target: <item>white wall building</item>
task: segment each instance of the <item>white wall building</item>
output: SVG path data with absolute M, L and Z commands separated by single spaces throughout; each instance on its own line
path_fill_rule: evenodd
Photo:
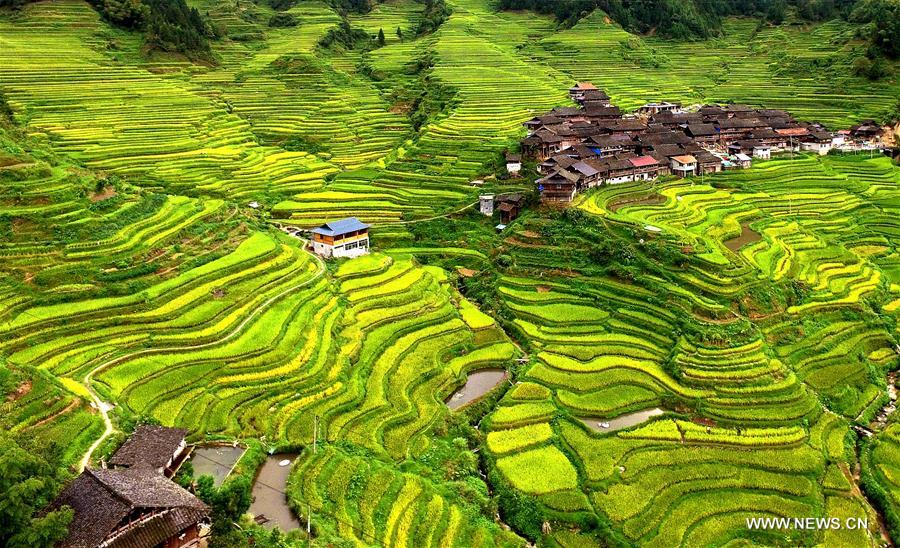
M 368 233 L 370 226 L 361 222 L 355 217 L 340 220 L 328 222 L 312 230 L 313 240 L 313 249 L 316 254 L 325 257 L 355 257 L 369 253 L 369 237 Z

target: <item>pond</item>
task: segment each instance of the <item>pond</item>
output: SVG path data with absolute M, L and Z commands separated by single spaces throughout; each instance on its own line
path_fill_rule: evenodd
M 446 403 L 450 409 L 457 409 L 473 401 L 478 399 L 497 386 L 507 378 L 507 372 L 502 369 L 484 369 L 470 373 L 467 378 L 465 385 L 454 393 Z
M 724 242 L 724 245 L 730 250 L 735 252 L 743 246 L 760 240 L 763 237 L 759 233 L 750 228 L 748 223 L 741 224 L 742 230 L 741 234 Z
M 282 453 L 269 456 L 259 471 L 252 487 L 253 501 L 248 512 L 254 515 L 256 521 L 265 527 L 271 529 L 277 527 L 284 531 L 288 531 L 302 527 L 301 523 L 288 506 L 286 495 L 287 482 L 293 462 L 298 455 Z
M 657 408 L 648 409 L 627 414 L 611 419 L 606 419 L 595 417 L 578 417 L 588 427 L 599 432 L 612 432 L 632 427 L 640 424 L 650 419 L 650 418 L 664 414 L 664 410 Z
M 214 485 L 219 486 L 232 470 L 235 464 L 245 452 L 245 448 L 240 446 L 210 446 L 196 447 L 193 452 L 190 459 L 194 472 L 194 477 L 198 478 L 203 475 L 212 475 L 214 480 Z

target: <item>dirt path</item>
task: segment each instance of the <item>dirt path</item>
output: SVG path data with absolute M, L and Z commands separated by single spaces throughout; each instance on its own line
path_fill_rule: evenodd
M 59 411 L 41 420 L 34 424 L 27 427 L 26 430 L 34 429 L 46 424 L 60 416 L 70 411 L 79 405 L 80 401 L 77 399 L 73 399 L 66 407 Z
M 223 337 L 217 340 L 200 344 L 176 347 L 156 348 L 149 348 L 119 356 L 102 363 L 87 373 L 82 382 L 90 394 L 94 406 L 100 413 L 105 425 L 104 431 L 99 438 L 92 443 L 80 461 L 77 469 L 79 473 L 87 467 L 94 452 L 116 430 L 108 413 L 114 406 L 102 400 L 92 386 L 92 382 L 94 375 L 106 369 L 123 361 L 144 355 L 163 352 L 180 352 L 200 349 L 224 343 L 241 333 L 246 325 L 252 321 L 262 312 L 283 297 L 316 281 L 325 274 L 325 262 L 317 255 L 310 253 L 311 257 L 315 260 L 318 268 L 311 278 L 288 288 L 269 298 L 261 304 L 233 329 Z M 301 248 L 305 250 L 306 240 L 301 240 L 302 244 Z

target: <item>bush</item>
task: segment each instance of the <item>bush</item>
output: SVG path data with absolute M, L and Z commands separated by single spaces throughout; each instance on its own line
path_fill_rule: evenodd
M 293 14 L 285 13 L 277 13 L 272 16 L 268 23 L 269 27 L 275 28 L 294 27 L 298 25 L 298 21 Z

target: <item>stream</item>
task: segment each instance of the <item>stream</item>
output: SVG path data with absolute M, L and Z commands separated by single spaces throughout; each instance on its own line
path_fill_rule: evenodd
M 896 386 L 895 385 L 897 372 L 889 372 L 887 375 L 887 389 L 889 397 L 889 401 L 879 412 L 873 421 L 869 426 L 872 431 L 877 432 L 883 429 L 886 425 L 890 417 L 896 410 L 897 399 L 898 395 Z

